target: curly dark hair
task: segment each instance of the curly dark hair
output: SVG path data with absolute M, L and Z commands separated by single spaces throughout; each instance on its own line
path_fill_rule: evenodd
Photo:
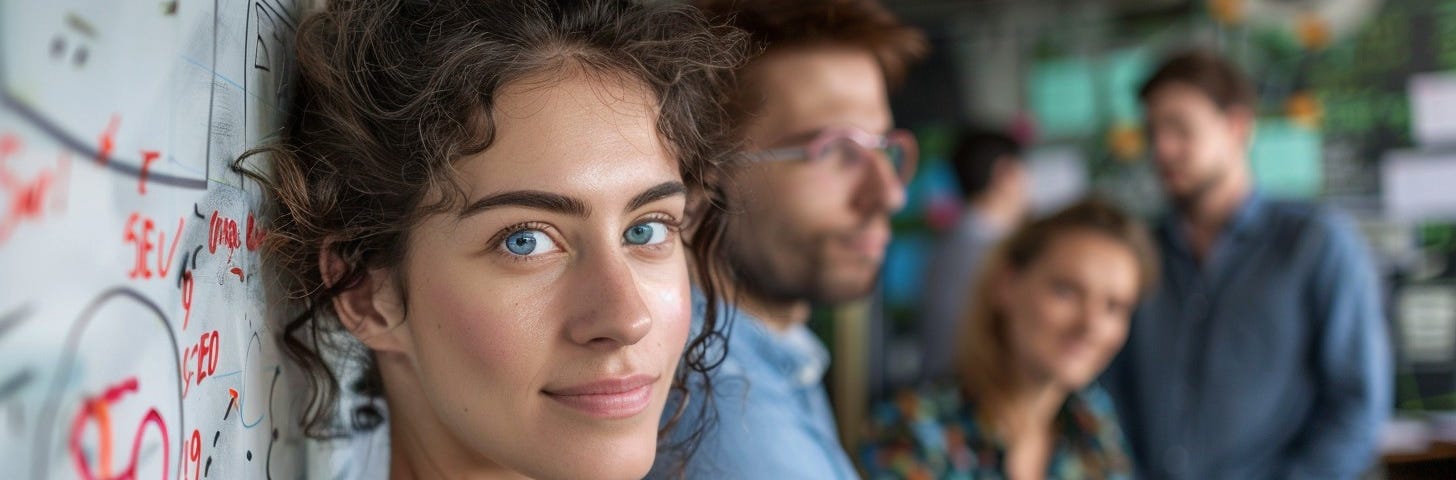
M 383 389 L 373 354 L 346 335 L 333 307 L 332 298 L 360 284 L 370 269 L 397 267 L 403 259 L 410 230 L 426 216 L 458 210 L 468 200 L 453 165 L 462 158 L 484 151 L 492 144 L 497 126 L 492 107 L 502 88 L 513 81 L 580 70 L 621 76 L 647 86 L 658 102 L 657 132 L 677 160 L 692 197 L 687 243 L 701 290 L 709 303 L 706 317 L 687 345 L 672 388 L 682 400 L 660 432 L 660 448 L 687 447 L 689 456 L 707 423 L 700 423 L 681 445 L 666 445 L 667 434 L 691 403 L 703 415 L 711 416 L 710 395 L 688 402 L 688 381 L 709 382 L 708 372 L 722 360 L 725 327 L 718 318 L 723 220 L 719 172 L 738 149 L 730 135 L 724 97 L 735 90 L 732 72 L 745 61 L 747 43 L 739 29 L 712 23 L 690 6 L 620 0 L 521 0 L 503 1 L 335 0 L 300 23 L 295 43 L 299 71 L 288 123 L 280 141 L 245 153 L 234 165 L 263 186 L 270 229 L 263 255 L 286 299 L 280 341 L 285 354 L 302 369 L 311 389 L 300 423 L 308 436 L 325 439 L 376 428 L 383 420 L 376 406 Z M 338 398 L 349 361 L 364 366 L 351 388 L 369 400 L 346 420 L 339 417 Z M 319 268 L 321 255 L 337 256 L 346 265 L 343 276 L 327 282 Z M 252 155 L 269 161 L 250 166 Z

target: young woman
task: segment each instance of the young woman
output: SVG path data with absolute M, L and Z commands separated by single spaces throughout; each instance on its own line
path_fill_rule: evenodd
M 265 187 L 274 216 L 265 261 L 280 274 L 291 312 L 283 329 L 283 346 L 309 378 L 313 393 L 303 421 L 308 434 L 331 435 L 384 424 L 382 415 L 367 408 L 342 421 L 335 408 L 345 364 L 362 363 L 361 393 L 382 399 L 387 410 L 391 478 L 641 478 L 653 463 L 666 394 L 708 367 L 705 342 L 722 334 L 713 317 L 691 341 L 688 255 L 693 256 L 709 298 L 716 298 L 718 213 L 711 183 L 728 146 L 718 94 L 732 90 L 730 70 L 740 61 L 738 32 L 709 25 L 694 9 L 670 5 L 643 6 L 623 1 L 333 1 L 301 24 L 296 45 L 301 76 L 288 130 L 280 145 L 266 149 L 272 168 L 252 173 Z M 691 223 L 691 241 L 679 235 Z
M 1093 382 L 1125 342 L 1130 314 L 1142 292 L 1155 280 L 1156 268 L 1151 242 L 1143 226 L 1111 206 L 1097 201 L 1084 201 L 1050 217 L 1029 224 L 1008 238 L 990 258 L 964 320 L 957 379 L 904 394 L 875 409 L 862 459 L 874 478 L 996 478 L 1025 479 L 1061 478 L 1101 479 L 1130 477 L 1131 466 L 1110 400 Z

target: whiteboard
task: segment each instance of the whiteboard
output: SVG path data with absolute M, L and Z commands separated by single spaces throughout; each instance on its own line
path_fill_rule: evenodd
M 261 191 L 229 167 L 245 149 L 277 138 L 292 76 L 291 41 L 301 15 L 296 0 L 132 1 L 0 0 L 0 199 L 0 470 L 5 478 L 303 478 L 306 445 L 296 427 L 297 391 L 263 312 L 268 302 L 258 270 L 258 247 L 267 234 L 256 219 Z

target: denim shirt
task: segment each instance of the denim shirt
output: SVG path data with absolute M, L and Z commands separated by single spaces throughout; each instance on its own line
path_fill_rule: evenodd
M 1167 218 L 1156 231 L 1163 271 L 1159 287 L 1144 300 L 1131 323 L 1127 344 L 1104 377 L 1132 446 L 1139 477 L 1174 479 L 1358 478 L 1376 456 L 1376 436 L 1392 406 L 1391 354 L 1377 279 L 1363 243 L 1346 217 L 1312 204 L 1264 199 L 1256 193 L 1241 206 L 1202 263 L 1192 254 L 1178 218 Z
M 735 308 L 719 306 L 719 322 L 729 327 L 726 358 L 712 373 L 713 405 L 716 416 L 687 464 L 684 479 L 849 479 L 858 477 L 840 441 L 822 380 L 829 363 L 829 354 L 821 341 L 802 323 L 784 332 L 772 331 L 759 320 Z M 667 453 L 659 454 L 649 478 L 670 478 L 680 458 Z M 670 434 L 677 440 L 700 421 L 691 405 Z M 707 305 L 700 292 L 694 291 L 694 331 L 699 328 Z M 689 382 L 695 398 L 701 398 L 701 383 Z M 675 395 L 664 412 L 664 422 L 674 410 Z

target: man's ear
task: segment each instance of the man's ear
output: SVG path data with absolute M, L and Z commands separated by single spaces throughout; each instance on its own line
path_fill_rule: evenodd
M 405 313 L 399 285 L 392 273 L 385 269 L 368 269 L 358 278 L 348 278 L 350 267 L 339 255 L 331 251 L 332 242 L 328 242 L 320 248 L 319 266 L 326 288 L 332 288 L 341 282 L 349 282 L 332 299 L 334 310 L 342 325 L 355 337 L 372 350 L 379 352 L 404 352 L 408 344 L 406 340 L 407 329 L 398 328 L 404 320 Z
M 1247 148 L 1251 147 L 1253 142 L 1256 124 L 1256 116 L 1252 107 L 1235 105 L 1228 108 L 1226 114 L 1227 120 L 1244 147 Z

